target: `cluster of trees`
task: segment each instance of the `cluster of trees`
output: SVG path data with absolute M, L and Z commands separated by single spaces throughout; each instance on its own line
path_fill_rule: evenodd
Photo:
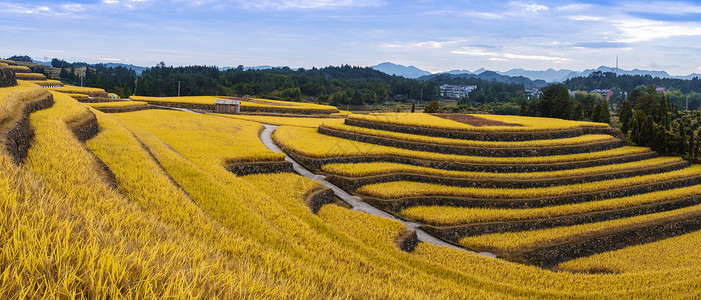
M 61 81 L 68 84 L 77 85 L 81 85 L 81 76 L 83 86 L 102 88 L 109 92 L 115 93 L 122 97 L 128 97 L 134 93 L 134 85 L 136 78 L 136 74 L 134 70 L 120 66 L 114 67 L 107 67 L 103 64 L 87 65 L 83 63 L 65 64 L 59 62 L 56 64 L 62 66 L 59 75 Z
M 562 83 L 565 87 L 571 90 L 584 90 L 588 91 L 605 87 L 611 89 L 614 93 L 610 100 L 612 104 L 616 104 L 626 98 L 625 92 L 630 93 L 635 90 L 643 89 L 647 86 L 653 86 L 664 87 L 668 90 L 675 91 L 675 98 L 669 97 L 669 102 L 685 108 L 686 100 L 686 95 L 691 95 L 689 109 L 697 109 L 701 108 L 701 89 L 701 79 L 697 77 L 690 80 L 653 77 L 649 75 L 617 75 L 611 72 L 604 72 L 596 71 L 585 77 L 576 77 L 568 79 Z
M 436 82 L 439 86 L 443 84 L 462 85 L 473 85 L 478 88 L 470 92 L 469 97 L 461 99 L 457 104 L 464 105 L 468 105 L 477 106 L 481 104 L 496 103 L 513 103 L 518 104 L 526 99 L 525 86 L 521 84 L 499 82 L 494 80 L 490 81 L 473 77 L 456 77 L 449 74 L 437 74 L 426 81 L 431 81 Z
M 571 96 L 567 88 L 562 84 L 552 84 L 543 89 L 540 97 L 531 101 L 522 101 L 520 106 L 519 115 L 528 116 L 549 117 L 581 121 L 589 120 L 595 122 L 610 123 L 610 114 L 608 101 L 604 100 L 600 94 L 582 92 L 578 92 Z
M 655 90 L 656 86 L 650 86 L 643 89 L 636 89 L 629 98 L 622 101 L 619 110 L 619 117 L 621 124 L 621 131 L 629 134 L 630 140 L 637 145 L 649 147 L 656 151 L 666 154 L 683 156 L 695 161 L 699 153 L 699 137 L 695 137 L 695 128 L 690 125 L 691 121 L 689 117 L 679 112 L 674 105 L 670 105 L 666 94 Z
M 8 60 L 25 62 L 33 62 L 33 59 L 30 57 L 26 55 L 14 55 L 6 59 Z
M 180 81 L 180 95 L 218 95 L 241 96 L 250 95 L 278 99 L 299 101 L 302 97 L 311 97 L 320 102 L 326 102 L 332 105 L 357 105 L 381 103 L 388 100 L 408 103 L 416 99 L 436 99 L 439 95 L 439 89 L 436 82 L 427 82 L 390 75 L 368 68 L 345 65 L 337 67 L 314 68 L 306 70 L 302 68 L 294 70 L 287 67 L 260 70 L 256 69 L 246 69 L 242 66 L 222 71 L 215 67 L 205 66 L 170 67 L 160 62 L 157 66 L 144 71 L 138 81 L 137 95 L 152 96 L 177 96 Z

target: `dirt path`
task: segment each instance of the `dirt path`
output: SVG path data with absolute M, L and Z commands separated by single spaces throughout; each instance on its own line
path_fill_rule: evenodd
M 409 230 L 415 230 L 419 241 L 431 243 L 440 246 L 444 246 L 467 251 L 466 249 L 447 243 L 440 239 L 420 229 L 420 224 L 401 220 L 362 201 L 360 197 L 351 195 L 337 186 L 325 180 L 325 176 L 321 175 L 315 174 L 305 168 L 288 156 L 286 156 L 286 160 L 292 163 L 295 171 L 301 175 L 319 182 L 325 187 L 330 188 L 335 194 L 335 195 L 352 206 L 352 210 L 366 212 L 370 214 L 402 222 Z M 266 128 L 261 134 L 261 141 L 271 150 L 278 153 L 284 153 L 273 141 L 271 135 L 274 130 L 279 126 L 262 124 Z M 482 252 L 478 254 L 495 257 L 492 253 Z

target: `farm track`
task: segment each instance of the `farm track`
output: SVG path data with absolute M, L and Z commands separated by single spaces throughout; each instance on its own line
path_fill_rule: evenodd
M 339 187 L 325 180 L 325 176 L 312 173 L 288 155 L 284 158 L 293 165 L 294 171 L 303 176 L 319 182 L 325 187 L 331 189 L 336 196 L 350 205 L 352 210 L 356 211 L 365 212 L 373 215 L 398 221 L 404 224 L 410 231 L 414 231 L 418 240 L 440 246 L 444 246 L 467 251 L 466 249 L 444 241 L 420 229 L 420 224 L 409 222 L 399 219 L 388 213 L 376 208 L 369 204 L 362 201 L 360 197 L 351 195 Z M 278 126 L 266 124 L 262 124 L 265 128 L 261 134 L 261 139 L 264 145 L 274 152 L 287 154 L 275 144 L 271 136 L 272 133 Z M 490 253 L 479 253 L 489 256 L 495 256 Z M 406 245 L 405 239 L 400 243 Z

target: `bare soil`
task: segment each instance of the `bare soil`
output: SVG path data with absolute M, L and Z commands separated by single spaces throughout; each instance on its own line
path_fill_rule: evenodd
M 491 120 L 478 117 L 470 115 L 462 114 L 431 114 L 431 115 L 446 119 L 447 119 L 474 126 L 480 127 L 485 126 L 496 126 L 519 127 L 523 127 L 523 125 L 498 121 Z

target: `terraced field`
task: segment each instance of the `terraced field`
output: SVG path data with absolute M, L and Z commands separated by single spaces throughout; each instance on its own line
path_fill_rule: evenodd
M 135 101 L 144 101 L 150 104 L 188 109 L 207 110 L 214 110 L 215 106 L 215 100 L 220 99 L 229 99 L 241 101 L 240 111 L 245 113 L 278 116 L 280 115 L 289 117 L 293 115 L 305 116 L 338 114 L 340 112 L 336 107 L 309 103 L 271 100 L 267 99 L 245 98 L 239 98 L 219 96 L 164 97 L 131 96 L 130 98 Z
M 591 144 L 619 141 L 605 126 L 583 123 L 575 126 L 552 120 L 492 119 L 481 124 L 503 127 L 527 127 L 537 123 L 559 132 L 518 130 L 512 142 L 502 130 L 495 144 L 459 137 L 434 135 L 372 128 L 351 130 L 338 119 L 270 116 L 235 117 L 157 109 L 107 114 L 97 109 L 136 101 L 81 103 L 70 95 L 87 90 L 49 91 L 12 77 L 0 89 L 0 212 L 0 294 L 8 298 L 100 298 L 329 299 L 333 298 L 398 299 L 544 299 L 699 298 L 698 211 L 697 167 L 677 158 L 659 156 L 645 148 L 616 145 L 609 148 L 549 155 L 519 156 L 450 154 L 398 147 L 383 139 L 403 140 L 439 146 L 457 146 L 486 151 L 497 149 L 548 149 L 560 145 L 546 140 L 560 139 L 586 148 Z M 455 248 L 420 242 L 403 222 L 347 208 L 318 182 L 293 173 L 283 154 L 270 151 L 261 140 L 262 122 L 280 124 L 273 137 L 288 154 L 348 190 L 378 201 L 403 203 L 395 209 L 384 208 L 397 216 L 421 222 L 423 229 L 468 248 L 490 250 L 505 259 L 498 259 Z M 485 203 L 522 203 L 517 207 L 473 206 L 469 196 Z M 344 132 L 342 138 L 321 133 L 324 127 Z M 365 142 L 351 140 L 360 134 L 383 138 Z M 411 201 L 392 197 L 413 192 Z M 435 201 L 434 205 L 421 205 L 420 197 Z M 568 249 L 586 251 L 586 255 L 572 255 Z M 560 203 L 553 205 L 542 202 L 549 197 Z M 398 189 L 380 188 L 383 184 L 396 185 Z M 644 264 L 635 258 L 647 255 Z M 653 260 L 648 253 L 660 253 Z
M 642 243 L 650 243 L 701 230 L 701 168 L 676 157 L 661 157 L 648 149 L 629 146 L 605 124 L 510 116 L 399 114 L 350 115 L 344 123 L 323 123 L 317 130 L 284 126 L 278 129 L 274 137 L 287 153 L 313 171 L 325 174 L 328 180 L 361 197 L 365 201 L 400 218 L 420 223 L 422 229 L 443 239 L 471 250 L 490 252 L 504 259 L 545 267 L 574 266 L 582 272 L 582 263 L 565 262 L 595 254 L 622 249 Z

